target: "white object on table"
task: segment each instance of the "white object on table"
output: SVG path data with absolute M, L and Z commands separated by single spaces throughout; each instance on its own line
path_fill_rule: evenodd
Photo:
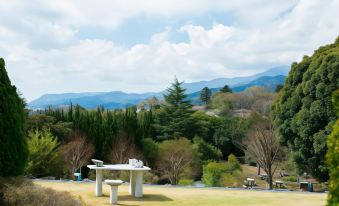
M 105 170 L 115 170 L 126 171 L 130 171 L 130 181 L 129 190 L 130 194 L 136 197 L 142 197 L 143 195 L 143 173 L 146 171 L 152 170 L 148 167 L 144 166 L 140 168 L 132 166 L 128 164 L 116 164 L 114 165 L 103 165 L 102 167 L 98 167 L 95 165 L 88 165 L 86 166 L 90 169 L 95 169 L 96 171 L 96 188 L 95 192 L 96 196 L 102 196 L 102 171 Z

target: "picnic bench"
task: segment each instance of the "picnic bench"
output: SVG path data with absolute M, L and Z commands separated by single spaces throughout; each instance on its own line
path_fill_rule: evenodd
M 284 184 L 284 182 L 280 180 L 276 180 L 275 183 L 275 187 L 278 188 L 282 188 L 283 184 Z
M 256 185 L 255 179 L 251 178 L 246 178 L 244 181 L 244 187 L 247 188 L 254 188 L 252 187 Z

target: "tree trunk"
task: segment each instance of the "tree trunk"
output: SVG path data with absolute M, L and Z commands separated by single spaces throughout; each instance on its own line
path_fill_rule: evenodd
M 258 170 L 256 171 L 258 171 L 257 174 L 258 175 L 262 174 L 261 173 L 261 168 L 259 164 L 257 164 L 257 166 Z
M 269 185 L 269 190 L 272 190 L 273 188 L 273 174 L 272 176 L 271 171 L 269 171 L 267 175 L 268 180 L 267 178 L 267 180 Z

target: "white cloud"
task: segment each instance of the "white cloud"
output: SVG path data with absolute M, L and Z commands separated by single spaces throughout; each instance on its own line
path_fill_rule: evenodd
M 29 101 L 45 93 L 118 90 L 134 92 L 159 91 L 165 88 L 173 79 L 174 75 L 187 82 L 208 79 L 253 74 L 273 66 L 290 63 L 299 60 L 304 54 L 309 54 L 321 45 L 333 42 L 339 32 L 339 15 L 336 10 L 339 6 L 338 0 L 321 1 L 312 0 L 302 1 L 235 1 L 231 3 L 227 1 L 159 1 L 155 0 L 126 2 L 127 1 L 48 1 L 25 2 L 0 0 L 0 55 L 5 58 L 8 71 L 13 81 Z M 175 31 L 164 25 L 164 31 L 149 37 L 150 42 L 137 44 L 127 47 L 111 40 L 98 38 L 88 39 L 80 39 L 76 34 L 85 26 L 94 26 L 112 30 L 129 19 L 144 15 L 154 18 L 166 18 L 170 19 L 185 17 L 195 14 L 203 14 L 210 12 L 227 12 L 235 18 L 229 26 L 216 22 L 210 27 L 188 23 Z M 188 42 L 172 42 L 170 36 L 177 32 L 187 34 Z

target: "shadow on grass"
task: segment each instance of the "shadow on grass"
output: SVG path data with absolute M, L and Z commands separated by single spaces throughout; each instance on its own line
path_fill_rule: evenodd
M 119 195 L 118 200 L 127 201 L 136 201 L 140 202 L 149 201 L 155 201 L 160 202 L 169 201 L 173 201 L 173 200 L 163 195 L 155 194 L 146 194 L 145 196 L 144 194 L 142 198 L 137 198 L 130 195 Z

